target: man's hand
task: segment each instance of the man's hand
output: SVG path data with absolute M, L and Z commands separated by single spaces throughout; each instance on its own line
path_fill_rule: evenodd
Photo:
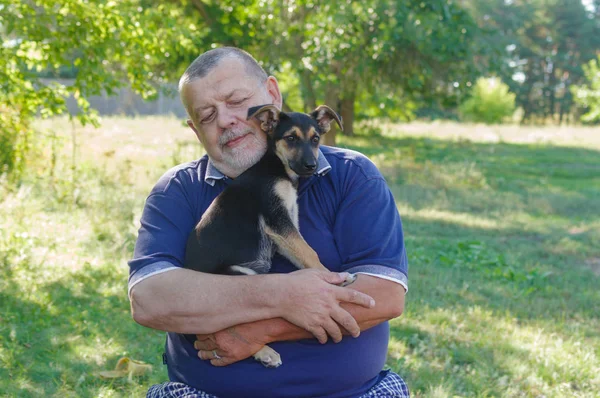
M 208 335 L 198 335 L 194 347 L 199 350 L 198 355 L 202 360 L 210 360 L 211 364 L 215 366 L 225 366 L 242 360 L 252 356 L 268 343 L 268 338 L 264 333 L 264 329 L 257 323 L 248 323 L 231 327 L 227 329 Z M 215 352 L 219 356 L 215 359 Z
M 327 341 L 328 335 L 337 343 L 342 339 L 342 328 L 349 332 L 352 336 L 357 337 L 360 333 L 360 328 L 357 322 L 349 312 L 339 305 L 343 302 L 356 304 L 366 308 L 372 308 L 376 305 L 374 299 L 370 296 L 348 287 L 335 286 L 346 280 L 348 274 L 309 269 L 288 273 L 285 282 L 281 284 L 278 305 L 281 317 L 290 322 L 311 333 L 323 344 Z

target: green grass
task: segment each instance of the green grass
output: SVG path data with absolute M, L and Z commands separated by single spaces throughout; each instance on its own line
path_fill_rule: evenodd
M 393 322 L 388 365 L 402 374 L 416 397 L 494 396 L 596 397 L 600 395 L 600 129 L 552 129 L 450 125 L 378 125 L 383 134 L 373 134 L 373 126 L 364 128 L 366 134 L 340 140 L 340 145 L 361 151 L 371 157 L 383 171 L 393 191 L 403 219 L 410 264 L 410 286 L 405 314 Z M 101 130 L 71 125 L 63 119 L 39 122 L 41 144 L 20 186 L 0 181 L 0 396 L 143 396 L 148 385 L 166 380 L 161 360 L 164 334 L 136 325 L 131 319 L 126 295 L 127 259 L 131 256 L 142 205 L 153 183 L 169 166 L 200 156 L 193 134 L 179 122 L 170 118 L 106 119 Z M 107 381 L 94 377 L 94 372 L 112 368 L 122 355 L 153 364 L 153 373 L 129 383 L 125 380 Z M 77 144 L 73 159 L 72 133 Z

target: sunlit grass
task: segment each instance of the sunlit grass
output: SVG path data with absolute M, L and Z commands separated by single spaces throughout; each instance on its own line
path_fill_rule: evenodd
M 397 124 L 376 122 L 371 123 L 379 128 L 387 136 L 436 137 L 443 140 L 468 140 L 476 142 L 491 143 L 538 144 L 550 144 L 556 146 L 580 147 L 600 149 L 600 127 L 591 126 L 587 127 L 566 125 L 558 126 L 550 124 L 545 126 L 533 126 L 513 124 L 509 125 L 490 125 L 452 122 L 448 121 L 437 121 L 435 122 L 413 122 L 409 124 Z
M 497 126 L 491 127 L 436 123 L 426 124 L 358 126 L 364 134 L 339 139 L 340 145 L 366 153 L 380 167 L 389 183 L 403 219 L 410 264 L 410 287 L 405 314 L 392 324 L 388 364 L 406 379 L 415 397 L 493 396 L 600 397 L 600 288 L 600 128 L 573 128 Z M 106 118 L 101 129 L 73 125 L 64 118 L 38 122 L 40 147 L 19 187 L 0 181 L 0 393 L 9 396 L 143 396 L 149 385 L 167 379 L 161 360 L 164 335 L 137 325 L 131 320 L 126 292 L 127 260 L 131 256 L 144 200 L 156 179 L 174 164 L 198 158 L 202 153 L 192 132 L 179 121 L 168 117 L 135 118 Z M 106 381 L 93 376 L 95 372 L 112 368 L 122 355 L 153 364 L 153 373 L 129 384 L 126 380 Z
M 593 395 L 600 379 L 597 353 L 591 348 L 592 340 L 574 330 L 570 330 L 568 336 L 557 333 L 552 325 L 541 322 L 524 322 L 508 313 L 487 310 L 477 306 L 465 308 L 439 309 L 424 308 L 413 318 L 394 321 L 393 336 L 390 348 L 390 365 L 396 361 L 403 367 L 416 370 L 420 377 L 415 382 L 424 389 L 434 384 L 441 374 L 453 375 L 453 389 L 462 394 L 481 395 L 485 392 L 512 396 L 524 393 L 534 396 L 548 393 L 558 397 L 588 391 L 589 397 Z

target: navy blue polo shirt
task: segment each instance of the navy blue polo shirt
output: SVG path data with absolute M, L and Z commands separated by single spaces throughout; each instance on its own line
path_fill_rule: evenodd
M 309 178 L 300 181 L 298 198 L 300 233 L 319 256 L 322 263 L 330 270 L 367 274 L 394 281 L 407 287 L 407 262 L 401 222 L 394 199 L 384 179 L 373 163 L 363 155 L 353 151 L 322 146 L 319 158 L 319 170 Z M 165 346 L 169 378 L 222 398 L 235 397 L 356 397 L 363 394 L 379 381 L 379 374 L 385 363 L 389 337 L 389 324 L 385 322 L 361 333 L 357 339 L 346 335 L 340 343 L 329 342 L 321 346 L 316 339 L 271 343 L 271 347 L 281 354 L 283 365 L 276 369 L 269 369 L 250 358 L 225 367 L 214 367 L 207 361 L 200 360 L 193 346 L 194 336 L 168 332 Z M 230 181 L 214 167 L 205 155 L 197 161 L 177 166 L 163 175 L 147 198 L 133 258 L 129 263 L 130 269 L 129 289 L 148 277 L 182 267 L 188 235 L 211 203 Z M 271 273 L 287 273 L 297 269 L 281 255 L 274 255 Z

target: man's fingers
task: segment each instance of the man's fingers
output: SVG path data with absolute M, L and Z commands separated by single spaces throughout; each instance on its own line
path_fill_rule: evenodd
M 330 319 L 323 326 L 327 333 L 332 339 L 335 343 L 337 343 L 341 341 L 343 336 L 339 326 L 337 323 Z
M 362 306 L 366 308 L 373 308 L 375 305 L 375 300 L 370 296 L 366 294 L 350 288 L 337 287 L 337 294 L 338 300 L 355 304 Z
M 214 350 L 218 348 L 217 344 L 214 341 L 210 340 L 205 340 L 201 341 L 197 339 L 194 343 L 194 348 L 198 350 L 203 350 L 207 351 Z
M 342 308 L 340 308 L 332 314 L 332 318 L 347 331 L 354 337 L 358 337 L 360 334 L 360 327 L 354 317 L 347 311 Z
M 226 358 L 221 358 L 219 359 L 214 359 L 210 361 L 213 366 L 220 367 L 226 366 L 234 362 Z
M 201 335 L 203 334 L 197 334 L 196 337 L 196 339 L 202 341 L 207 340 L 211 338 L 212 334 L 207 334 Z
M 215 353 L 216 353 L 218 357 L 220 357 L 225 354 L 224 353 L 217 350 L 199 350 L 198 353 L 198 357 L 203 360 L 207 360 L 224 359 L 222 358 L 217 358 L 215 357 Z
M 321 326 L 317 326 L 317 327 L 309 331 L 314 335 L 314 336 L 321 344 L 325 344 L 327 341 L 327 332 Z

